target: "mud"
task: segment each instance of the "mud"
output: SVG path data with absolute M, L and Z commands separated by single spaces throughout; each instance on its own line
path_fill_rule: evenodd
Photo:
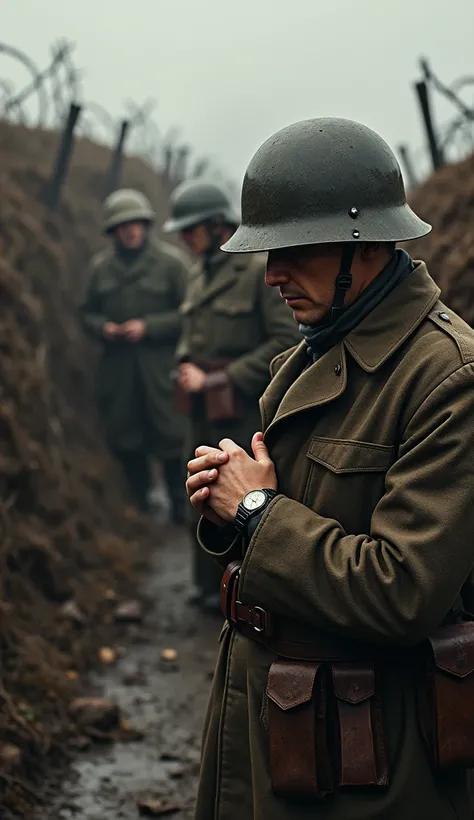
M 128 725 L 146 734 L 141 741 L 96 746 L 87 751 L 79 752 L 63 782 L 54 781 L 48 785 L 48 802 L 32 816 L 32 820 L 131 820 L 139 817 L 137 801 L 145 797 L 163 797 L 182 808 L 175 816 L 183 820 L 191 820 L 197 784 L 201 728 L 209 690 L 221 623 L 218 618 L 201 616 L 187 602 L 190 589 L 190 547 L 187 535 L 182 529 L 160 527 L 161 544 L 153 557 L 149 570 L 143 578 L 143 591 L 150 603 L 142 626 L 128 626 L 123 643 L 123 654 L 118 663 L 91 679 L 90 695 L 101 694 L 118 702 Z M 166 648 L 176 649 L 178 656 L 176 664 L 163 664 L 159 654 Z

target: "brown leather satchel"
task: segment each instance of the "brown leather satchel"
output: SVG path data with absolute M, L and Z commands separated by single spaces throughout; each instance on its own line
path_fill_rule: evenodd
M 474 621 L 442 626 L 427 642 L 426 660 L 420 672 L 418 684 L 418 711 L 421 729 L 434 770 L 474 767 Z

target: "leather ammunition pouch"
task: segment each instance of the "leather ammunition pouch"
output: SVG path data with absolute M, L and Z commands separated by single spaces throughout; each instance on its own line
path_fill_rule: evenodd
M 457 768 L 474 768 L 474 622 L 465 622 L 441 627 L 433 637 L 413 649 L 377 646 L 318 632 L 303 624 L 277 618 L 262 608 L 242 603 L 239 599 L 239 580 L 240 562 L 232 562 L 224 574 L 221 587 L 221 603 L 224 616 L 244 636 L 261 643 L 279 657 L 270 666 L 266 690 L 271 784 L 275 794 L 292 799 L 322 798 L 338 790 L 382 790 L 389 785 L 389 768 L 384 727 L 381 694 L 381 679 L 401 663 L 412 668 L 418 691 L 418 712 L 421 730 L 435 771 Z
M 266 694 L 268 698 L 268 724 L 270 755 L 270 772 L 273 792 L 281 797 L 306 798 L 323 798 L 335 790 L 382 789 L 388 785 L 388 770 L 379 694 L 377 690 L 373 663 L 360 664 L 312 662 L 280 659 L 270 666 Z
M 206 419 L 210 422 L 231 421 L 240 419 L 243 414 L 243 405 L 239 390 L 230 381 L 225 384 L 212 387 L 199 395 L 204 404 Z M 174 406 L 177 412 L 184 415 L 191 415 L 193 411 L 193 403 L 194 395 L 187 393 L 176 382 L 174 401 Z M 220 370 L 224 370 L 233 360 L 224 358 L 215 359 L 192 362 L 207 373 L 214 373 Z
M 474 767 L 474 621 L 443 626 L 428 640 L 423 664 L 418 679 L 418 711 L 421 729 L 433 768 L 437 770 Z

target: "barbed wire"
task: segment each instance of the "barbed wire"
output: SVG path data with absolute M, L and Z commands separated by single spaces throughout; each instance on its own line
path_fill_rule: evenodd
M 126 152 L 140 156 L 161 173 L 174 185 L 186 178 L 207 175 L 221 180 L 235 191 L 235 186 L 223 178 L 210 157 L 195 157 L 191 146 L 184 140 L 179 128 L 174 127 L 163 132 L 155 120 L 156 100 L 148 99 L 141 104 L 129 100 L 125 103 L 123 116 L 119 118 L 112 115 L 99 103 L 83 100 L 82 73 L 74 63 L 73 55 L 75 43 L 59 38 L 50 48 L 50 63 L 41 70 L 27 53 L 0 41 L 0 54 L 21 65 L 29 76 L 27 83 L 18 90 L 8 75 L 4 77 L 0 70 L 0 118 L 31 127 L 59 129 L 64 125 L 71 103 L 81 104 L 81 115 L 76 131 L 77 135 L 110 145 L 115 145 L 126 120 Z M 444 163 L 457 162 L 474 151 L 474 94 L 470 104 L 464 98 L 468 91 L 474 89 L 474 76 L 466 75 L 448 85 L 437 76 L 426 58 L 420 58 L 421 74 L 429 92 L 443 98 L 455 109 L 455 114 L 435 128 L 439 155 Z M 399 150 L 410 185 L 415 185 L 430 172 L 430 150 L 424 145 L 413 148 L 407 145 L 400 145 Z
M 468 91 L 474 87 L 474 76 L 465 75 L 448 85 L 439 78 L 432 68 L 427 58 L 421 57 L 419 62 L 422 79 L 416 86 L 426 135 L 427 144 L 419 145 L 414 148 L 404 144 L 398 146 L 409 188 L 413 187 L 432 171 L 444 165 L 460 161 L 474 152 L 474 94 L 469 102 L 464 98 Z M 437 102 L 442 100 L 448 104 L 448 109 L 454 108 L 454 112 L 440 124 L 436 123 L 433 109 Z
M 0 70 L 0 118 L 32 128 L 47 128 L 59 130 L 64 126 L 71 103 L 81 104 L 81 115 L 75 134 L 112 146 L 116 143 L 124 121 L 128 122 L 126 152 L 142 157 L 174 185 L 186 178 L 208 175 L 216 178 L 222 176 L 209 157 L 194 157 L 191 146 L 183 140 L 180 129 L 172 127 L 164 134 L 153 117 L 157 104 L 155 100 L 149 99 L 140 105 L 130 99 L 125 103 L 123 116 L 118 118 L 109 113 L 103 106 L 93 101 L 84 101 L 82 85 L 82 73 L 74 63 L 73 55 L 75 44 L 62 38 L 54 42 L 50 48 L 50 63 L 41 70 L 27 53 L 0 41 L 0 54 L 20 65 L 29 75 L 28 82 L 17 90 L 12 80 Z

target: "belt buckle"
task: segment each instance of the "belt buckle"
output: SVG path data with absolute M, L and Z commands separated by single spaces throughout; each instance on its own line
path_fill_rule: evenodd
M 269 638 L 271 634 L 271 620 L 269 614 L 262 608 L 258 606 L 250 607 L 251 626 L 256 633 L 263 634 Z

